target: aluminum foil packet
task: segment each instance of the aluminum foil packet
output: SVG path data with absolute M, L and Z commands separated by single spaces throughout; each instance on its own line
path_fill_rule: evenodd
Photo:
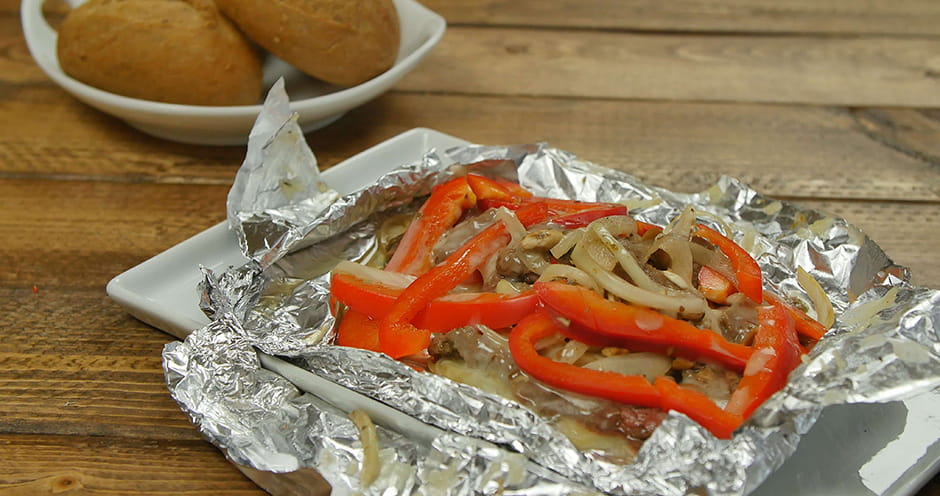
M 205 435 L 237 463 L 273 473 L 315 467 L 333 487 L 334 494 L 688 494 L 748 494 L 785 461 L 828 404 L 898 401 L 940 386 L 940 292 L 911 286 L 907 269 L 896 265 L 856 227 L 820 212 L 765 197 L 730 177 L 701 193 L 683 194 L 645 185 L 628 174 L 595 165 L 544 144 L 513 146 L 465 146 L 447 150 L 429 150 L 422 160 L 396 168 L 362 190 L 341 194 L 324 186 L 316 171 L 316 164 L 288 110 L 283 89 L 274 88 L 256 125 L 244 164 L 229 197 L 229 217 L 251 262 L 219 274 L 206 271 L 202 305 L 214 322 L 163 351 L 169 391 Z M 629 465 L 616 465 L 580 451 L 541 418 L 516 403 L 410 367 L 381 354 L 331 345 L 334 321 L 329 309 L 329 270 L 340 259 L 365 259 L 380 246 L 377 227 L 389 213 L 416 207 L 432 186 L 467 170 L 463 165 L 496 158 L 509 161 L 478 172 L 514 179 L 537 195 L 626 204 L 637 219 L 663 225 L 690 204 L 723 220 L 764 269 L 766 287 L 789 298 L 810 302 L 795 278 L 798 265 L 814 276 L 831 299 L 837 316 L 836 324 L 791 375 L 788 385 L 759 408 L 731 440 L 719 440 L 683 415 L 671 412 Z M 348 395 L 394 409 L 431 430 L 416 432 L 379 426 L 382 468 L 378 479 L 368 484 L 358 478 L 365 451 L 342 405 Z M 337 395 L 307 393 L 264 366 L 259 356 L 283 358 L 291 368 L 345 391 Z

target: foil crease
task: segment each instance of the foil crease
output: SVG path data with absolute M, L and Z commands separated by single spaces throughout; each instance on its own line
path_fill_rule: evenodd
M 383 455 L 391 468 L 367 489 L 368 494 L 422 494 L 432 488 L 448 488 L 450 494 L 582 494 L 588 490 L 616 494 L 747 494 L 784 462 L 827 405 L 900 400 L 939 386 L 940 377 L 940 292 L 911 286 L 907 269 L 896 265 L 864 233 L 844 221 L 801 206 L 764 197 L 735 179 L 724 177 L 706 191 L 688 195 L 646 185 L 626 173 L 601 167 L 544 144 L 496 147 L 473 145 L 444 151 L 432 150 L 418 163 L 404 164 L 362 190 L 342 195 L 316 188 L 307 191 L 324 197 L 300 200 L 328 206 L 296 215 L 297 207 L 272 208 L 262 200 L 252 209 L 251 189 L 234 187 L 229 202 L 241 205 L 239 219 L 250 219 L 251 230 L 265 240 L 247 253 L 254 261 L 221 274 L 205 273 L 203 307 L 215 320 L 182 342 L 167 345 L 163 360 L 171 393 L 207 437 L 238 463 L 275 473 L 314 466 L 340 493 L 363 490 L 354 469 L 363 455 L 345 417 L 325 399 L 305 394 L 259 365 L 255 350 L 288 358 L 293 364 L 448 432 L 427 446 L 405 435 L 382 429 Z M 765 286 L 793 299 L 810 301 L 796 281 L 795 266 L 801 266 L 819 281 L 836 308 L 837 323 L 795 372 L 786 387 L 760 407 L 731 440 L 719 440 L 681 414 L 671 413 L 644 445 L 633 465 L 619 466 L 583 453 L 536 415 L 515 403 L 432 374 L 422 373 L 380 354 L 330 345 L 334 318 L 329 310 L 328 269 L 339 259 L 362 259 L 375 249 L 375 227 L 384 211 L 416 207 L 413 201 L 461 169 L 454 166 L 486 159 L 509 159 L 482 172 L 515 179 L 538 195 L 626 203 L 636 218 L 663 225 L 688 205 L 723 219 L 738 242 L 754 253 L 765 274 Z M 276 182 L 276 174 L 260 173 L 254 163 L 252 175 Z M 268 146 L 297 146 L 277 139 Z M 273 184 L 261 184 L 260 191 L 276 188 Z
M 266 97 L 264 111 L 259 114 L 249 136 L 246 157 L 237 174 L 227 200 L 228 225 L 236 232 L 242 252 L 265 265 L 285 254 L 288 246 L 297 246 L 310 233 L 302 227 L 309 223 L 305 220 L 317 216 L 337 199 L 338 193 L 330 189 L 320 179 L 316 158 L 306 142 L 296 115 L 291 113 L 282 77 L 275 84 Z
M 457 494 L 521 494 L 544 495 L 591 494 L 590 490 L 576 485 L 540 467 L 534 467 L 521 455 L 481 441 L 445 432 L 426 446 L 392 430 L 377 426 L 380 472 L 373 482 L 365 485 L 359 478 L 365 456 L 358 429 L 346 413 L 314 395 L 301 392 L 284 377 L 262 368 L 249 336 L 239 323 L 223 317 L 190 335 L 185 342 L 168 343 L 164 351 L 164 369 L 172 396 L 195 422 L 204 436 L 224 451 L 233 462 L 260 470 L 283 473 L 314 466 L 330 484 L 334 494 L 416 494 L 437 495 L 453 491 Z

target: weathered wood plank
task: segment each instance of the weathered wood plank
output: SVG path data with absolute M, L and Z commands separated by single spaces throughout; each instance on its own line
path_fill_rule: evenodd
M 145 375 L 163 375 L 155 358 L 160 355 L 165 344 L 174 338 L 134 319 L 105 294 L 103 283 L 83 286 L 68 279 L 30 287 L 4 281 L 0 286 L 0 297 L 3 301 L 0 314 L 0 327 L 11 330 L 0 344 L 0 353 L 23 360 L 23 355 L 40 357 L 28 367 L 40 370 L 40 364 L 65 369 L 69 364 L 48 356 L 59 357 L 69 355 L 138 358 L 146 357 L 145 361 L 129 361 L 138 367 L 132 368 L 125 365 L 123 369 Z M 14 371 L 22 367 L 4 366 L 3 370 Z M 135 384 L 142 382 L 135 379 Z
M 332 126 L 308 137 L 315 151 L 332 159 L 332 150 L 344 150 L 336 155 L 351 154 L 413 126 L 428 126 L 478 143 L 499 144 L 545 141 L 596 163 L 625 170 L 652 184 L 680 191 L 698 191 L 709 187 L 721 174 L 737 177 L 768 195 L 801 198 L 843 198 L 924 201 L 940 201 L 940 162 L 929 158 L 934 134 L 940 130 L 940 121 L 926 118 L 914 119 L 923 111 L 892 108 L 890 117 L 904 123 L 903 146 L 888 146 L 879 131 L 865 129 L 853 112 L 829 108 L 691 103 L 633 102 L 559 99 L 407 95 L 394 94 L 358 109 Z
M 53 285 L 90 287 L 102 292 L 108 280 L 127 269 L 225 219 L 224 207 L 228 186 L 191 185 L 183 187 L 156 184 L 0 179 L 0 237 L 5 240 L 0 246 L 0 258 L 15 267 L 0 277 L 3 283 L 24 288 Z
M 244 157 L 244 147 L 202 147 L 165 141 L 144 134 L 109 116 L 79 102 L 54 85 L 25 85 L 3 93 L 0 85 L 0 114 L 7 118 L 0 118 L 0 159 L 4 164 L 2 173 L 7 177 L 38 174 L 48 178 L 71 179 L 92 178 L 105 181 L 218 184 L 230 185 L 237 169 Z
M 643 99 L 767 102 L 867 106 L 939 106 L 940 102 L 940 39 L 904 38 L 881 36 L 847 37 L 651 34 L 539 29 L 488 28 L 455 26 L 422 64 L 397 87 L 413 91 Z M 1 81 L 17 84 L 45 81 L 45 76 L 34 66 L 22 39 L 8 18 L 0 20 L 8 28 L 0 31 L 0 44 L 8 47 L 0 59 Z
M 205 442 L 156 441 L 106 437 L 14 435 L 0 433 L 0 459 L 5 460 L 0 466 L 0 495 L 33 496 L 72 491 L 76 494 L 203 495 L 229 494 L 236 495 L 261 495 L 265 493 L 233 467 L 216 448 Z
M 760 0 L 681 0 L 666 2 L 643 0 L 586 0 L 574 2 L 548 2 L 532 0 L 423 0 L 424 5 L 444 16 L 451 25 L 533 26 L 589 29 L 700 32 L 872 34 L 940 36 L 940 6 L 932 0 L 900 0 L 892 2 L 861 2 L 854 0 L 790 0 L 775 2 Z M 0 16 L 18 16 L 20 4 L 19 0 L 0 0 Z M 50 1 L 46 10 L 58 14 L 68 10 L 56 2 Z
M 412 127 L 426 126 L 479 143 L 494 144 L 545 141 L 601 164 L 621 168 L 657 185 L 685 191 L 702 190 L 723 174 L 737 177 L 770 195 L 797 197 L 849 198 L 934 201 L 940 199 L 940 157 L 934 137 L 940 130 L 940 120 L 933 111 L 914 109 L 862 109 L 852 112 L 841 109 L 768 105 L 705 103 L 682 103 L 404 94 L 394 92 L 351 112 L 333 126 L 307 136 L 323 167 L 327 167 Z M 144 135 L 77 102 L 52 88 L 30 90 L 39 96 L 26 101 L 0 99 L 0 109 L 22 116 L 27 108 L 49 108 L 49 112 L 65 114 L 48 119 L 35 114 L 10 123 L 0 119 L 0 161 L 7 177 L 37 177 L 134 182 L 217 184 L 220 188 L 230 185 L 244 154 L 244 147 L 193 147 L 163 142 Z M 115 192 L 113 201 L 130 202 L 135 193 Z M 59 125 L 79 120 L 92 121 L 89 125 Z M 52 201 L 36 196 L 34 201 Z
M 469 24 L 519 26 L 564 27 L 666 31 L 801 33 L 852 33 L 930 35 L 940 35 L 940 4 L 931 0 L 902 0 L 894 2 L 861 2 L 854 0 L 790 0 L 775 2 L 760 0 L 742 0 L 728 1 L 706 0 L 655 1 L 643 0 L 588 0 L 572 2 L 549 2 L 533 0 L 424 0 L 424 4 L 444 16 L 452 25 Z
M 165 343 L 172 341 L 171 337 L 132 318 L 104 294 L 103 287 L 90 287 L 79 290 L 62 289 L 53 284 L 38 286 L 35 293 L 29 289 L 0 287 L 0 297 L 4 302 L 0 318 L 0 327 L 10 331 L 0 348 L 0 418 L 5 419 L 0 430 L 5 433 L 40 434 L 75 434 L 85 436 L 117 436 L 132 438 L 197 440 L 201 438 L 187 416 L 182 413 L 167 391 L 161 361 L 161 353 Z M 87 265 L 97 263 L 88 259 Z
M 423 92 L 645 99 L 789 103 L 866 106 L 940 106 L 940 40 L 875 37 L 703 36 L 699 35 L 633 34 L 608 32 L 465 27 L 452 27 L 440 44 L 415 71 L 404 78 L 397 88 Z

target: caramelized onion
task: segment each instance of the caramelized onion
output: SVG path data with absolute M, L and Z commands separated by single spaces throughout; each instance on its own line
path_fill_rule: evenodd
M 690 243 L 690 247 L 693 260 L 697 264 L 708 267 L 732 282 L 733 285 L 737 286 L 737 278 L 728 258 L 717 249 L 711 248 L 694 243 Z
M 621 354 L 600 358 L 584 365 L 584 368 L 595 370 L 614 372 L 626 375 L 642 375 L 652 382 L 657 377 L 664 375 L 671 369 L 672 359 L 662 354 L 645 352 L 637 353 Z
M 552 264 L 544 269 L 538 280 L 540 282 L 547 282 L 562 279 L 591 289 L 599 293 L 604 292 L 597 284 L 594 279 L 582 270 L 576 267 L 564 264 Z
M 557 362 L 573 364 L 581 358 L 589 348 L 587 344 L 574 340 L 570 340 L 562 346 L 549 355 L 550 357 Z
M 550 250 L 551 255 L 558 259 L 562 258 L 566 254 L 581 240 L 584 234 L 584 228 L 579 228 L 570 231 L 553 247 Z
M 514 212 L 504 207 L 500 207 L 493 210 L 495 213 L 495 219 L 503 223 L 506 227 L 511 236 L 511 242 L 514 243 L 519 242 L 526 234 L 526 229 L 515 214 Z
M 816 314 L 816 320 L 821 324 L 828 329 L 833 325 L 835 320 L 834 311 L 831 301 L 817 280 L 810 274 L 801 267 L 797 267 L 797 280 L 799 284 L 806 292 L 810 298 L 814 306 Z
M 638 287 L 652 291 L 659 291 L 663 289 L 661 285 L 654 282 L 643 269 L 633 254 L 622 245 L 616 236 L 631 234 L 636 231 L 636 222 L 631 218 L 624 216 L 618 216 L 629 220 L 628 226 L 632 224 L 632 229 L 627 227 L 614 225 L 613 231 L 607 228 L 613 222 L 601 222 L 604 218 L 592 223 L 587 227 L 615 258 L 634 284 Z
M 462 246 L 474 236 L 497 221 L 496 209 L 491 209 L 475 217 L 467 219 L 459 223 L 445 233 L 435 245 L 433 249 L 434 259 L 438 261 L 442 260 Z
M 663 251 L 669 258 L 669 265 L 668 269 L 675 273 L 692 286 L 692 257 L 690 245 L 691 235 L 695 219 L 694 210 L 688 207 L 678 216 L 656 237 L 648 253 L 647 258 L 657 251 Z
M 333 273 L 349 274 L 365 281 L 373 281 L 391 288 L 402 289 L 409 286 L 416 278 L 410 275 L 394 272 L 386 271 L 376 268 L 345 260 L 338 263 L 332 270 Z
M 359 431 L 359 436 L 363 449 L 363 458 L 360 470 L 360 481 L 364 487 L 368 487 L 378 476 L 380 471 L 378 447 L 378 440 L 376 428 L 370 417 L 365 411 L 357 409 L 349 413 L 349 417 L 353 422 Z
M 640 288 L 630 283 L 609 271 L 605 270 L 598 264 L 583 250 L 583 242 L 577 245 L 572 252 L 571 257 L 574 264 L 588 274 L 602 287 L 612 294 L 624 300 L 634 304 L 671 312 L 678 315 L 702 315 L 707 305 L 703 298 L 688 294 L 672 295 L 657 293 Z

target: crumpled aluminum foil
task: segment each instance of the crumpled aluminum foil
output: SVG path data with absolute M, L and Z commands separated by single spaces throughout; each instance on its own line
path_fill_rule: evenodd
M 166 345 L 164 360 L 169 390 L 203 433 L 237 463 L 272 472 L 288 472 L 314 466 L 339 494 L 362 491 L 366 494 L 583 494 L 598 491 L 613 494 L 747 494 L 784 462 L 827 404 L 900 400 L 940 386 L 940 292 L 910 286 L 908 270 L 895 265 L 863 232 L 841 220 L 794 204 L 768 199 L 732 178 L 724 178 L 702 194 L 680 194 L 642 184 L 628 174 L 584 162 L 569 153 L 542 144 L 504 147 L 468 146 L 450 150 L 430 150 L 424 160 L 398 168 L 362 190 L 344 196 L 324 189 L 315 171 L 294 171 L 298 164 L 268 157 L 308 156 L 292 148 L 306 145 L 283 136 L 299 131 L 283 110 L 286 99 L 272 93 L 256 128 L 268 129 L 264 139 L 249 142 L 248 155 L 228 201 L 233 228 L 252 233 L 244 246 L 253 261 L 220 274 L 206 271 L 203 307 L 214 321 L 182 342 Z M 685 416 L 673 412 L 644 445 L 633 465 L 619 466 L 581 452 L 534 413 L 514 403 L 432 374 L 419 372 L 384 355 L 330 345 L 333 321 L 328 305 L 328 271 L 338 259 L 361 259 L 376 249 L 376 227 L 385 211 L 403 208 L 457 171 L 453 165 L 506 157 L 515 163 L 482 172 L 514 178 L 537 195 L 626 203 L 637 218 L 664 225 L 690 203 L 730 224 L 738 241 L 756 255 L 765 275 L 765 285 L 782 295 L 809 302 L 796 280 L 795 269 L 799 265 L 816 277 L 831 299 L 838 318 L 834 327 L 793 374 L 788 385 L 758 409 L 731 441 L 718 440 Z M 380 427 L 383 464 L 381 477 L 367 488 L 357 479 L 363 451 L 350 421 L 326 399 L 306 394 L 260 365 L 256 351 L 286 358 L 293 364 L 447 432 L 431 442 Z M 301 180 L 292 187 L 304 192 L 299 207 L 280 198 L 272 204 L 264 195 L 277 190 L 282 173 Z

